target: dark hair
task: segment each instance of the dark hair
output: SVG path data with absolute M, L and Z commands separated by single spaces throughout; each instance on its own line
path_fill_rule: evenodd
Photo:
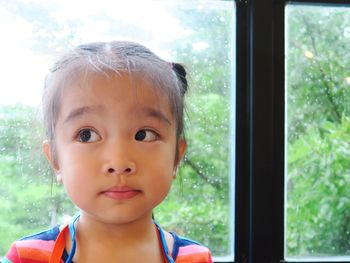
M 47 139 L 51 141 L 53 146 L 53 160 L 56 156 L 55 145 L 55 128 L 60 110 L 60 106 L 62 89 L 67 86 L 70 81 L 74 80 L 79 76 L 83 76 L 87 74 L 103 74 L 108 77 L 111 73 L 114 74 L 127 73 L 133 78 L 149 81 L 155 89 L 155 92 L 161 92 L 167 96 L 170 104 L 170 108 L 176 122 L 176 129 L 177 141 L 183 134 L 184 96 L 188 87 L 185 68 L 180 63 L 170 63 L 160 58 L 147 48 L 137 43 L 122 41 L 114 41 L 112 42 L 100 42 L 90 43 L 78 46 L 71 51 L 62 56 L 52 67 L 46 79 L 42 100 L 44 126 Z

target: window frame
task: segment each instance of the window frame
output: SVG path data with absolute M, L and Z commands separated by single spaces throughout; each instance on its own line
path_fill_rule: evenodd
M 280 262 L 283 258 L 283 234 L 284 220 L 283 216 L 284 184 L 283 172 L 284 166 L 284 148 L 279 146 L 284 145 L 284 109 L 284 86 L 284 9 L 284 1 L 267 0 L 265 1 L 236 1 L 237 21 L 237 75 L 236 134 L 236 197 L 235 262 Z
M 280 262 L 300 263 L 303 261 L 286 261 L 284 257 L 285 250 L 284 229 L 285 221 L 284 214 L 285 188 L 284 169 L 285 119 L 284 115 L 285 107 L 285 85 L 284 81 L 285 67 L 285 6 L 290 3 L 299 4 L 333 5 L 350 7 L 350 0 L 295 0 L 291 1 L 281 0 L 235 0 L 236 5 L 236 135 L 235 148 L 236 152 L 235 183 L 235 207 L 234 252 L 235 262 L 249 263 Z M 310 259 L 306 262 L 325 262 Z M 333 261 L 336 262 L 350 262 L 350 261 Z

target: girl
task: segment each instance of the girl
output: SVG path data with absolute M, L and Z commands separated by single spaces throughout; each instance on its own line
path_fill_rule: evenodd
M 43 151 L 54 171 L 58 182 L 62 183 L 70 199 L 80 210 L 70 224 L 54 227 L 46 231 L 23 238 L 12 245 L 3 263 L 14 262 L 155 262 L 212 262 L 209 250 L 197 243 L 162 229 L 152 218 L 152 211 L 168 194 L 172 181 L 176 176 L 177 167 L 186 150 L 186 143 L 183 136 L 183 100 L 187 89 L 186 72 L 181 65 L 164 61 L 146 48 L 138 44 L 127 42 L 112 42 L 110 43 L 93 43 L 80 46 L 64 56 L 54 65 L 46 81 L 43 98 L 43 111 L 47 140 L 43 144 Z

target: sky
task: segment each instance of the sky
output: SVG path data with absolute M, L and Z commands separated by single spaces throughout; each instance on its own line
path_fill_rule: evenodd
M 39 106 L 45 77 L 49 69 L 59 54 L 73 46 L 81 43 L 95 41 L 108 41 L 118 39 L 136 41 L 148 47 L 164 59 L 171 60 L 171 53 L 163 47 L 179 38 L 190 37 L 193 32 L 191 28 L 183 28 L 180 21 L 175 15 L 174 10 L 183 9 L 194 10 L 232 8 L 233 1 L 213 0 L 173 0 L 169 1 L 159 0 L 73 0 L 18 0 L 6 1 L 0 0 L 0 33 L 3 39 L 0 43 L 1 58 L 0 63 L 0 104 L 13 104 L 20 103 L 33 106 Z M 209 47 L 205 41 L 198 41 L 193 43 L 191 52 L 203 52 Z
M 116 1 L 98 0 L 90 1 L 74 0 L 19 0 L 13 2 L 12 6 L 7 3 L 0 3 L 0 33 L 7 40 L 0 42 L 1 57 L 0 66 L 1 78 L 0 93 L 0 104 L 10 104 L 21 103 L 33 106 L 39 106 L 41 97 L 41 92 L 46 74 L 56 58 L 57 46 L 52 54 L 45 52 L 40 53 L 35 47 L 40 39 L 44 39 L 47 34 L 58 40 L 66 38 L 71 33 L 70 24 L 79 22 L 79 26 L 69 44 L 74 45 L 84 42 L 101 40 L 106 41 L 118 38 L 119 39 L 132 40 L 142 43 L 167 60 L 170 55 L 159 47 L 161 43 L 173 41 L 177 38 L 192 34 L 190 30 L 182 28 L 178 20 L 172 16 L 170 10 L 180 4 L 191 3 L 191 8 L 201 8 L 206 1 Z M 35 18 L 28 21 L 26 17 L 31 16 L 29 12 L 37 9 L 49 9 L 47 20 L 59 21 L 60 31 L 52 32 L 40 28 L 40 19 L 43 19 L 38 12 L 38 22 Z M 110 33 L 112 26 L 114 30 L 121 25 L 112 25 L 108 18 L 116 17 L 127 24 L 142 28 L 147 36 L 147 41 L 144 36 L 139 39 L 127 28 L 120 28 L 118 35 Z M 205 43 L 196 43 L 199 48 L 205 47 Z M 31 5 L 32 9 L 24 8 Z M 62 46 L 62 50 L 67 48 Z

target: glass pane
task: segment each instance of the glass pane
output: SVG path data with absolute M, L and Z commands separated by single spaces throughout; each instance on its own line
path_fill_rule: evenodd
M 232 87 L 233 57 L 234 2 L 214 0 L 207 1 L 123 1 L 116 4 L 111 1 L 75 1 L 59 0 L 55 1 L 37 0 L 33 1 L 15 0 L 0 2 L 0 33 L 7 38 L 0 43 L 3 54 L 0 63 L 1 70 L 0 123 L 0 223 L 0 258 L 7 250 L 13 240 L 62 222 L 74 214 L 76 209 L 67 199 L 62 187 L 53 183 L 52 175 L 41 153 L 42 129 L 39 110 L 41 91 L 46 73 L 57 56 L 62 52 L 75 45 L 89 41 L 129 40 L 138 42 L 145 45 L 166 59 L 184 63 L 189 71 L 191 86 L 187 101 L 187 110 L 186 135 L 188 142 L 188 150 L 178 177 L 167 200 L 155 210 L 155 218 L 163 227 L 200 242 L 208 246 L 215 256 L 232 256 L 233 239 L 231 234 L 233 219 L 230 208 L 231 188 L 234 154 L 234 123 L 229 123 L 234 115 L 233 97 L 234 91 Z
M 299 260 L 311 260 L 325 261 L 350 259 L 350 106 L 350 7 L 303 5 L 291 4 L 286 7 L 286 163 L 286 245 L 285 254 L 288 259 Z

